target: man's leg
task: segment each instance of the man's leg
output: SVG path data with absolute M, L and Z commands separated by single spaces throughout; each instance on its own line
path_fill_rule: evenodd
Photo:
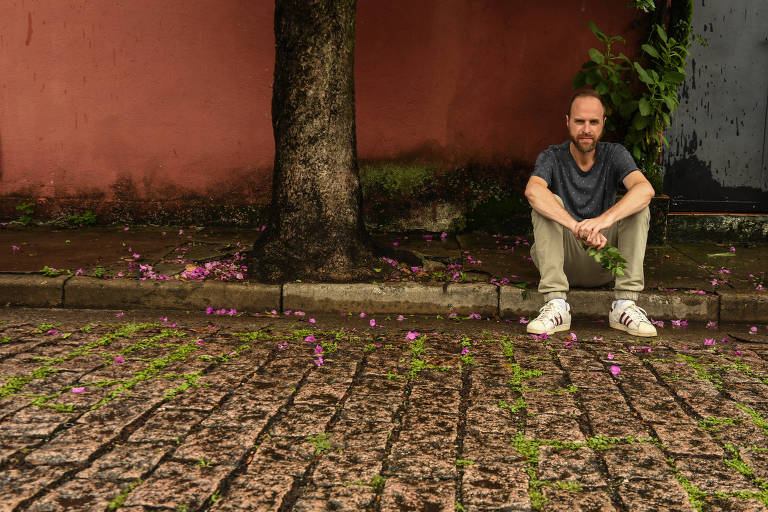
M 549 301 L 553 299 L 566 299 L 569 285 L 564 269 L 565 254 L 564 247 L 564 231 L 571 233 L 558 223 L 539 214 L 532 209 L 532 220 L 534 232 L 534 242 L 531 248 L 531 257 L 540 274 L 540 279 L 537 291 L 544 295 L 545 301 Z M 562 206 L 562 200 L 556 195 L 558 201 Z
M 538 335 L 545 333 L 550 334 L 570 329 L 571 318 L 570 308 L 565 300 L 567 295 L 568 283 L 564 270 L 564 232 L 571 233 L 559 224 L 540 215 L 534 210 L 532 216 L 535 243 L 531 247 L 531 256 L 540 273 L 539 292 L 544 295 L 546 302 L 535 319 L 529 322 L 527 326 L 527 332 Z M 555 196 L 561 204 L 560 198 Z
M 650 218 L 650 212 L 647 206 L 644 210 L 618 221 L 617 240 L 616 244 L 623 257 L 627 261 L 624 276 L 616 276 L 614 292 L 616 299 L 625 299 L 636 301 L 644 288 L 644 261 Z
M 627 262 L 623 276 L 617 276 L 614 291 L 617 300 L 613 303 L 609 316 L 609 323 L 611 327 L 625 331 L 632 335 L 648 337 L 656 336 L 658 332 L 647 317 L 645 311 L 636 305 L 639 294 L 644 288 L 644 272 L 643 267 L 650 217 L 649 209 L 647 207 L 641 211 L 622 220 L 617 223 L 616 244 L 620 252 Z
M 589 288 L 603 286 L 611 282 L 613 278 L 610 272 L 603 268 L 584 248 L 581 241 L 568 230 L 564 230 L 565 260 L 565 272 L 569 281 L 573 286 Z M 616 230 L 615 225 L 603 232 L 604 236 L 610 241 L 611 232 Z

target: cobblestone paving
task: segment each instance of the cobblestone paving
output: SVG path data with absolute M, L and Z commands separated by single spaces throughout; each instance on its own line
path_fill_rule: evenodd
M 0 323 L 0 511 L 112 510 L 243 511 L 271 510 L 476 511 L 492 510 L 761 511 L 768 504 L 768 345 L 721 342 L 717 331 L 715 345 L 674 341 L 667 335 L 651 342 L 620 335 L 572 342 L 568 332 L 542 340 L 502 333 L 505 323 L 487 322 L 490 330 L 434 327 L 416 336 L 390 319 L 388 328 L 325 328 L 305 322 L 289 324 L 282 319 L 262 319 L 249 326 L 178 326 L 167 322 L 36 325 L 13 320 Z

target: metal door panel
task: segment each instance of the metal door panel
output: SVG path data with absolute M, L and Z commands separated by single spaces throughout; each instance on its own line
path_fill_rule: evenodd
M 663 162 L 666 169 L 664 191 L 672 197 L 672 210 L 684 211 L 768 212 L 768 133 L 766 126 L 768 119 L 768 0 L 703 0 L 694 4 L 693 32 L 707 41 L 706 47 L 696 41 L 692 44 L 686 70 L 687 77 L 680 90 L 680 106 L 666 135 L 670 145 L 663 153 Z

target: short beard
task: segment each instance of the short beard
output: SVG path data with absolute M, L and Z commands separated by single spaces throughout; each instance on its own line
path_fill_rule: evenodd
M 595 150 L 598 139 L 593 139 L 591 143 L 587 147 L 583 147 L 577 138 L 572 138 L 572 141 L 577 150 L 582 153 L 589 153 Z

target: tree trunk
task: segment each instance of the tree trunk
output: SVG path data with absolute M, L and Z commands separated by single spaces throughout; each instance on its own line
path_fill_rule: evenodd
M 252 277 L 269 282 L 303 279 L 329 281 L 361 279 L 370 276 L 373 259 L 372 246 L 363 224 L 361 204 L 362 198 L 358 175 L 356 147 L 354 83 L 354 56 L 356 0 L 276 0 L 275 22 L 276 56 L 272 106 L 272 119 L 276 148 L 271 215 L 267 230 L 252 252 L 250 264 Z

